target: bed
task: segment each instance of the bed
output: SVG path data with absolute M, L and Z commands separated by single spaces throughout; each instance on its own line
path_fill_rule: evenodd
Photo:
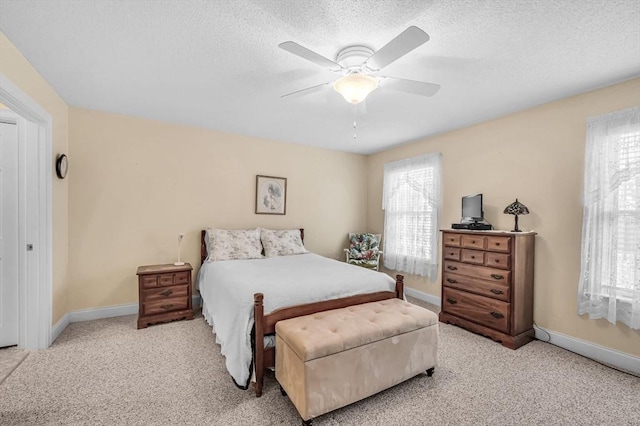
M 201 232 L 201 265 L 197 281 L 203 304 L 203 315 L 214 331 L 228 370 L 237 386 L 245 390 L 250 386 L 252 370 L 255 378 L 254 390 L 258 398 L 262 393 L 265 370 L 275 366 L 275 349 L 271 343 L 275 340 L 275 324 L 281 320 L 348 306 L 404 296 L 402 275 L 397 275 L 395 281 L 388 275 L 309 253 L 251 259 L 207 261 L 209 254 L 207 229 Z M 301 243 L 304 237 L 304 229 L 299 229 L 299 236 Z

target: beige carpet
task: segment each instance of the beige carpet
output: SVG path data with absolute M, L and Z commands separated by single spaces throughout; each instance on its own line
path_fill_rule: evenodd
M 29 352 L 26 350 L 17 349 L 15 346 L 13 347 L 0 348 L 0 384 L 19 366 L 21 362 L 25 359 Z
M 0 386 L 0 425 L 300 425 L 296 410 L 287 398 L 282 396 L 272 375 L 266 378 L 264 395 L 259 398 L 234 386 L 224 366 L 224 360 L 203 317 L 136 330 L 136 316 L 114 318 L 71 324 L 48 350 L 32 352 Z M 535 341 L 513 352 L 490 340 L 450 325 L 440 324 L 441 346 L 438 366 L 432 378 L 422 375 L 365 400 L 315 419 L 314 424 L 321 425 L 640 425 L 640 378 L 619 372 L 546 343 Z

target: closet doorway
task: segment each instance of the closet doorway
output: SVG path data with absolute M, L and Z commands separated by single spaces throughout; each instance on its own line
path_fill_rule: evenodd
M 2 74 L 0 74 L 0 102 L 7 108 L 0 110 L 6 121 L 15 122 L 17 137 L 17 235 L 17 342 L 18 348 L 31 350 L 46 349 L 51 343 L 52 303 L 52 226 L 52 175 L 53 171 L 52 136 L 52 118 L 44 109 Z M 0 309 L 4 309 L 4 305 L 0 305 Z

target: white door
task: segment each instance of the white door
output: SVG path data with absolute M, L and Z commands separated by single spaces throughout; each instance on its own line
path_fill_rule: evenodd
M 0 118 L 0 347 L 17 345 L 18 341 L 18 191 L 18 137 L 17 124 L 5 121 Z

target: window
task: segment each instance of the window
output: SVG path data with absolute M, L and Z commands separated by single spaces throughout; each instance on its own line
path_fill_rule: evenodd
M 587 128 L 582 246 L 581 269 L 578 297 L 578 314 L 588 313 L 590 318 L 605 318 L 612 323 L 619 321 L 634 329 L 640 329 L 640 107 L 626 110 L 589 120 Z
M 441 154 L 435 153 L 384 164 L 383 207 L 385 212 L 384 237 L 385 243 L 383 261 L 384 266 L 389 269 L 427 277 L 433 281 L 437 275 L 437 237 L 441 199 Z

